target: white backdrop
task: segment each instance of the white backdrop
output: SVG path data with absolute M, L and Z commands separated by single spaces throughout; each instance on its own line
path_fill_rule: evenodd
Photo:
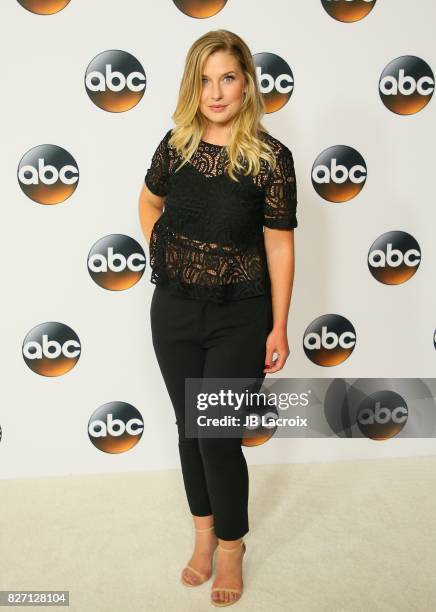
M 420 0 L 418 11 L 406 0 L 378 0 L 368 16 L 354 23 L 343 23 L 330 16 L 320 1 L 274 0 L 268 3 L 230 0 L 215 16 L 199 20 L 182 13 L 172 1 L 114 0 L 73 0 L 56 15 L 35 15 L 14 0 L 7 1 L 0 8 L 2 28 L 1 164 L 3 191 L 2 399 L 0 413 L 0 474 L 1 478 L 161 469 L 179 467 L 175 418 L 154 354 L 150 333 L 149 310 L 152 293 L 147 245 L 138 220 L 138 196 L 155 147 L 170 127 L 186 53 L 193 41 L 208 30 L 224 28 L 238 33 L 254 53 L 275 53 L 288 63 L 295 78 L 292 96 L 282 108 L 263 117 L 268 130 L 292 150 L 297 174 L 299 227 L 295 231 L 296 271 L 288 331 L 291 352 L 284 370 L 272 376 L 301 377 L 434 377 L 435 368 L 434 330 L 436 326 L 434 211 L 434 156 L 435 100 L 411 115 L 395 114 L 384 105 L 377 90 L 380 76 L 387 63 L 405 54 L 419 57 L 435 70 L 434 28 L 436 7 L 432 0 Z M 436 453 L 434 439 L 346 440 L 336 438 L 300 440 L 273 439 L 261 446 L 243 449 L 249 463 L 283 463 Z M 116 48 L 132 54 L 142 64 L 148 81 L 140 103 L 125 112 L 107 112 L 92 102 L 83 83 L 87 66 L 101 52 Z M 21 190 L 16 172 L 21 159 L 30 149 L 46 142 L 63 147 L 75 158 L 81 174 L 76 191 L 63 202 L 52 206 L 34 202 Z M 128 289 L 112 292 L 94 283 L 87 269 L 87 255 L 96 241 L 111 234 L 125 234 L 141 243 L 148 263 L 141 280 Z M 311 176 L 313 162 L 324 149 L 339 144 L 351 146 L 364 157 L 368 171 L 367 183 L 357 197 L 340 204 L 323 200 L 314 189 Z M 43 376 L 31 370 L 22 358 L 22 342 L 32 328 L 47 321 L 61 321 L 80 336 L 81 354 L 76 366 L 61 376 Z M 418 271 L 406 282 L 390 286 L 374 280 L 367 267 L 367 253 L 375 238 L 392 229 L 408 232 L 418 241 L 423 256 Z M 123 453 L 102 452 L 91 443 L 87 430 L 89 418 L 102 404 L 116 400 L 130 403 L 142 414 L 145 430 L 139 443 Z M 351 356 L 335 367 L 321 367 L 306 357 L 302 344 L 303 333 L 313 320 L 324 313 L 340 313 L 353 323 L 359 340 Z

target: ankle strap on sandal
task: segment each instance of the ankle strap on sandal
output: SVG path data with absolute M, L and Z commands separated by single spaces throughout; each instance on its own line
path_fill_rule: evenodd
M 196 529 L 197 532 L 202 532 L 209 531 L 213 529 L 214 529 L 214 525 L 211 526 L 211 527 L 200 529 Z
M 239 544 L 236 546 L 232 548 L 225 548 L 219 544 L 218 545 L 219 548 L 227 552 L 232 552 L 239 549 L 240 547 L 244 545 L 244 541 L 242 539 Z

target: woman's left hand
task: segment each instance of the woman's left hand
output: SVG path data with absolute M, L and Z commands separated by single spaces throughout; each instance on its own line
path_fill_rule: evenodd
M 270 367 L 265 367 L 263 371 L 265 373 L 272 373 L 282 369 L 290 352 L 289 349 L 287 337 L 287 329 L 275 329 L 273 328 L 267 338 L 266 347 L 265 366 L 270 365 Z M 277 359 L 273 361 L 273 354 L 278 353 Z

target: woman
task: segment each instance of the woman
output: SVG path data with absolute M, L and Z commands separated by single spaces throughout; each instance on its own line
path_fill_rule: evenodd
M 289 354 L 287 324 L 294 274 L 294 251 L 293 230 L 296 226 L 297 193 L 292 153 L 286 146 L 267 132 L 260 120 L 266 110 L 258 87 L 251 52 L 241 38 L 225 29 L 206 33 L 192 45 L 187 56 L 176 110 L 173 117 L 176 127 L 165 134 L 154 154 L 146 175 L 140 198 L 140 215 L 142 227 L 150 248 L 151 280 L 155 285 L 150 311 L 153 346 L 175 412 L 182 472 L 186 493 L 196 532 L 194 551 L 180 578 L 185 586 L 197 586 L 210 578 L 214 552 L 217 548 L 216 573 L 210 600 L 216 606 L 230 605 L 240 598 L 243 586 L 242 561 L 245 550 L 244 536 L 248 531 L 248 468 L 241 446 L 242 438 L 186 438 L 185 433 L 185 378 L 260 377 L 282 369 Z

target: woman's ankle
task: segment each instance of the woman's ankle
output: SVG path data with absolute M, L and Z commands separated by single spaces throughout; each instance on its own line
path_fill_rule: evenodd
M 198 516 L 192 515 L 195 529 L 199 532 L 208 530 L 212 532 L 212 528 L 214 525 L 214 515 L 202 516 Z
M 236 540 L 225 540 L 218 538 L 218 543 L 222 549 L 228 550 L 232 550 L 236 549 L 241 546 L 243 538 L 239 538 Z

